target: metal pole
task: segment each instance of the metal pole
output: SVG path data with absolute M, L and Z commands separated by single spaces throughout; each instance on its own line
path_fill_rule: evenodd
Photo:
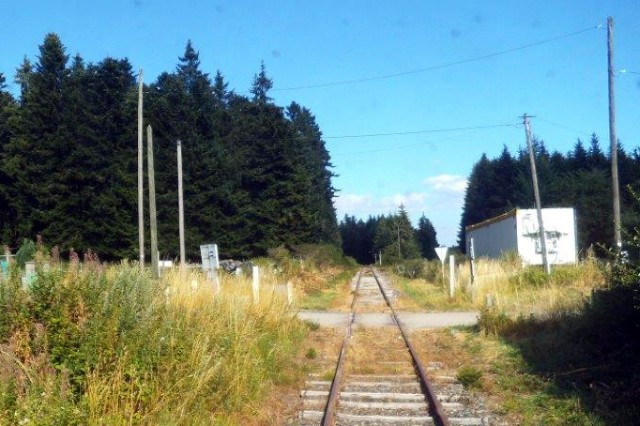
M 541 205 L 535 161 L 535 157 L 532 144 L 531 130 L 529 120 L 530 116 L 524 114 L 523 117 L 530 160 L 536 208 L 539 226 L 539 233 L 541 248 L 543 265 L 547 274 L 550 274 L 550 266 L 548 262 L 546 243 L 546 235 L 544 229 Z
M 144 211 L 143 188 L 143 115 L 143 70 L 140 68 L 139 75 L 138 111 L 138 208 L 139 242 L 139 260 L 141 273 L 144 269 L 145 256 L 144 251 Z
M 614 229 L 614 238 L 615 248 L 619 253 L 622 247 L 621 232 L 620 192 L 619 187 L 618 164 L 618 154 L 615 115 L 615 97 L 614 84 L 615 72 L 613 60 L 614 58 L 614 39 L 613 41 L 614 23 L 612 17 L 608 17 L 608 89 L 609 111 L 609 130 L 611 157 L 611 164 L 613 203 Z
M 181 141 L 177 139 L 177 157 L 178 179 L 179 217 L 179 230 L 180 252 L 180 258 L 181 268 L 185 265 L 186 261 L 185 250 L 184 225 L 184 216 L 183 193 L 182 163 L 182 158 Z
M 154 162 L 153 143 L 153 137 L 152 128 L 149 124 L 147 127 L 147 143 L 148 171 L 149 193 L 150 232 L 151 248 L 151 256 L 152 274 L 154 278 L 159 278 L 159 259 L 157 235 L 157 222 L 155 184 Z

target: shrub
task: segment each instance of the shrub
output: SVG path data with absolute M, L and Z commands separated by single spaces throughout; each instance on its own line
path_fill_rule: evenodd
M 549 277 L 543 269 L 535 266 L 529 266 L 521 271 L 516 275 L 511 278 L 512 284 L 518 284 L 535 287 L 540 287 L 548 283 Z
M 424 268 L 425 261 L 421 259 L 410 259 L 404 261 L 396 266 L 396 269 L 399 274 L 407 278 L 414 279 L 423 276 Z
M 24 239 L 22 244 L 16 253 L 16 261 L 21 268 L 25 268 L 25 263 L 34 259 L 36 252 L 36 245 L 34 241 L 29 239 Z
M 29 288 L 24 288 L 15 273 L 0 285 L 0 345 L 0 426 L 22 421 L 27 424 L 216 424 L 235 413 L 249 409 L 275 384 L 288 380 L 291 359 L 298 353 L 305 330 L 301 322 L 297 321 L 286 300 L 268 288 L 261 292 L 259 304 L 253 301 L 249 279 L 221 277 L 222 292 L 216 298 L 208 285 L 192 286 L 193 281 L 207 283 L 199 274 L 166 271 L 161 280 L 153 280 L 135 265 L 124 264 L 107 268 L 95 262 L 86 262 L 82 265 L 75 263 L 46 272 L 39 268 L 38 277 Z
M 477 368 L 473 366 L 463 366 L 457 371 L 456 378 L 466 389 L 478 389 L 482 387 L 482 371 Z
M 505 312 L 494 307 L 485 306 L 480 310 L 480 314 L 478 320 L 478 327 L 486 333 L 484 334 L 499 334 L 509 326 L 512 324 L 512 321 Z

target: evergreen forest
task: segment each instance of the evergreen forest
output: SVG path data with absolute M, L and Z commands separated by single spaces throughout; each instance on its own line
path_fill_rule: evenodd
M 286 107 L 277 106 L 269 96 L 272 83 L 262 63 L 247 96 L 232 91 L 220 70 L 212 77 L 201 69 L 199 54 L 189 40 L 176 68 L 144 86 L 144 126 L 151 125 L 153 130 L 159 249 L 162 258 L 174 258 L 178 252 L 178 199 L 176 141 L 182 143 L 187 258 L 198 258 L 200 244 L 218 243 L 222 256 L 241 258 L 265 254 L 272 247 L 313 242 L 339 244 L 339 232 L 333 203 L 332 168 L 321 132 L 310 110 L 294 102 Z M 104 260 L 136 258 L 138 239 L 137 181 L 137 123 L 138 91 L 137 76 L 128 60 L 108 57 L 97 63 L 86 63 L 79 54 L 70 58 L 60 38 L 54 33 L 46 35 L 35 61 L 25 57 L 14 74 L 21 93 L 14 95 L 7 90 L 5 75 L 0 76 L 0 242 L 15 249 L 25 238 L 34 239 L 39 234 L 47 245 L 58 245 L 61 251 L 97 252 Z M 149 194 L 145 182 L 145 204 Z M 149 217 L 145 210 L 145 224 Z
M 391 264 L 411 259 L 425 258 L 431 260 L 436 258 L 435 248 L 438 247 L 437 234 L 430 220 L 423 214 L 419 220 L 417 229 L 413 228 L 408 214 L 404 206 L 400 205 L 397 213 L 384 216 L 370 216 L 366 221 L 346 215 L 339 224 L 342 246 L 344 254 L 352 257 L 362 264 L 370 264 L 379 261 L 381 256 L 383 263 Z
M 555 151 L 550 153 L 542 140 L 534 138 L 533 145 L 542 207 L 573 207 L 575 210 L 579 253 L 591 249 L 602 254 L 604 249 L 611 246 L 614 238 L 610 155 L 604 153 L 597 136 L 593 133 L 587 145 L 580 138 L 575 144 L 573 150 L 565 154 Z M 461 250 L 465 252 L 465 227 L 499 215 L 515 208 L 535 208 L 528 151 L 522 148 L 513 156 L 505 146 L 500 155 L 492 160 L 483 155 L 472 168 L 465 196 L 458 241 Z M 621 197 L 621 221 L 623 230 L 630 230 L 640 224 L 637 206 L 638 201 L 633 189 L 640 186 L 640 152 L 637 148 L 628 154 L 618 143 L 618 162 Z

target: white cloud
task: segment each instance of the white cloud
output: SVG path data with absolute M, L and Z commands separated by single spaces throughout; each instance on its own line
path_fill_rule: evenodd
M 350 193 L 344 194 L 339 194 L 335 201 L 335 205 L 337 209 L 346 211 L 353 210 L 358 210 L 364 207 L 370 206 L 372 202 L 372 198 L 371 195 L 361 195 Z
M 413 218 L 415 212 L 420 212 L 424 211 L 428 196 L 426 193 L 418 192 L 409 192 L 405 193 L 400 193 L 378 197 L 375 197 L 370 194 L 340 193 L 335 200 L 335 205 L 339 219 L 346 214 L 355 216 L 359 218 L 365 219 L 370 216 L 385 215 L 395 213 L 401 204 L 405 206 L 405 208 Z
M 454 175 L 442 174 L 432 177 L 428 177 L 422 181 L 424 184 L 435 191 L 440 192 L 457 193 L 457 194 L 465 192 L 467 185 L 467 180 L 464 176 Z
M 399 205 L 403 204 L 415 226 L 423 213 L 432 221 L 438 234 L 438 241 L 442 244 L 452 245 L 456 243 L 457 233 L 467 180 L 462 176 L 442 174 L 437 176 L 427 177 L 421 182 L 426 186 L 424 191 L 409 192 L 375 196 L 371 194 L 339 193 L 335 201 L 335 205 L 339 219 L 347 215 L 366 220 L 369 216 L 386 215 L 396 213 Z
M 408 210 L 412 209 L 412 208 L 424 205 L 428 194 L 417 192 L 408 192 L 400 194 L 395 194 L 388 196 L 382 197 L 380 201 L 382 206 L 388 208 L 397 210 L 398 207 L 402 204 Z

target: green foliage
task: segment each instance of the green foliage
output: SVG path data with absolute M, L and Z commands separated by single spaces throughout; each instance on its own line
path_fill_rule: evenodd
M 434 247 L 438 245 L 435 232 L 429 220 L 423 215 L 419 223 L 419 229 L 415 230 L 412 226 L 407 212 L 402 204 L 397 213 L 393 215 L 375 217 L 371 217 L 365 222 L 346 215 L 339 227 L 342 241 L 342 247 L 345 254 L 354 257 L 360 264 L 378 262 L 381 254 L 383 263 L 389 265 L 395 264 L 408 259 L 416 259 L 421 257 L 423 250 L 428 256 L 432 253 L 435 257 Z
M 303 320 L 304 323 L 310 331 L 316 331 L 320 328 L 320 324 L 314 321 L 308 320 Z
M 421 256 L 429 260 L 437 259 L 437 255 L 434 248 L 438 247 L 437 234 L 430 220 L 423 214 L 419 220 L 416 232 L 416 237 L 420 248 Z
M 199 54 L 189 40 L 174 73 L 163 73 L 145 88 L 145 123 L 153 127 L 159 239 L 163 259 L 178 254 L 176 191 L 176 139 L 183 140 L 183 169 L 187 257 L 198 258 L 200 243 L 218 242 L 222 257 L 252 257 L 266 254 L 268 249 L 283 244 L 325 243 L 339 244 L 330 158 L 312 112 L 294 102 L 286 110 L 273 104 L 267 93 L 272 85 L 263 63 L 253 85 L 253 100 L 233 93 L 219 71 L 213 81 L 200 68 Z M 78 54 L 70 60 L 58 35 L 46 35 L 36 64 L 25 60 L 16 77 L 22 92 L 18 103 L 4 89 L 4 76 L 0 75 L 0 206 L 0 242 L 14 246 L 23 239 L 40 233 L 49 244 L 61 246 L 62 251 L 97 252 L 107 261 L 137 256 L 136 179 L 136 130 L 137 87 L 131 64 L 125 59 L 108 58 L 88 66 Z
M 36 245 L 34 241 L 29 239 L 24 239 L 21 246 L 16 253 L 16 261 L 19 267 L 24 268 L 26 262 L 33 260 L 36 252 Z
M 508 326 L 512 325 L 512 322 L 508 315 L 503 311 L 491 306 L 485 306 L 480 310 L 480 314 L 478 320 L 478 327 L 486 333 L 484 334 L 499 334 L 505 330 Z
M 533 140 L 541 197 L 546 207 L 573 207 L 576 212 L 578 250 L 583 252 L 594 247 L 601 256 L 606 254 L 599 246 L 610 244 L 613 238 L 613 227 L 601 225 L 611 221 L 610 161 L 601 150 L 597 136 L 592 134 L 588 150 L 579 139 L 572 150 L 565 155 L 558 152 L 549 153 L 542 140 Z M 490 159 L 484 154 L 473 167 L 465 195 L 458 242 L 461 250 L 466 250 L 465 227 L 504 213 L 514 208 L 530 208 L 533 204 L 533 198 L 528 151 L 521 148 L 515 157 L 505 148 L 498 158 Z M 637 150 L 630 154 L 619 148 L 618 156 L 621 186 L 640 184 L 640 164 Z M 640 224 L 640 216 L 635 212 L 633 195 L 628 191 L 622 191 L 623 224 L 625 228 L 631 228 Z
M 213 300 L 209 292 L 197 293 L 181 281 L 156 281 L 140 274 L 137 266 L 122 265 L 107 269 L 94 261 L 81 266 L 75 263 L 47 272 L 41 270 L 31 288 L 22 287 L 17 273 L 0 285 L 0 343 L 3 349 L 0 355 L 0 425 L 20 423 L 40 425 L 59 424 L 179 424 L 226 415 L 239 411 L 263 397 L 271 384 L 283 381 L 291 359 L 299 350 L 304 330 L 287 309 L 287 305 L 270 299 L 262 305 L 251 302 L 250 289 L 240 295 L 238 285 L 226 287 L 221 296 Z
M 461 367 L 456 374 L 456 379 L 467 389 L 480 389 L 482 386 L 482 378 L 483 374 L 481 370 L 473 366 L 467 366 L 469 365 Z
M 542 268 L 533 266 L 530 266 L 525 268 L 520 271 L 514 276 L 509 279 L 512 284 L 528 286 L 539 287 L 544 285 L 548 282 L 550 278 Z
M 396 265 L 395 267 L 398 274 L 407 278 L 414 279 L 423 276 L 424 271 L 425 267 L 425 261 L 421 259 L 410 259 Z

